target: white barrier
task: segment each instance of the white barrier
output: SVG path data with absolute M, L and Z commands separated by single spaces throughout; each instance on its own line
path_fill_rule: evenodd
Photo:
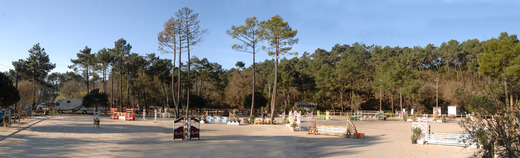
M 341 136 L 346 136 L 347 132 L 347 127 L 345 126 L 331 126 L 317 125 L 317 130 L 316 134 L 330 135 Z
M 434 122 L 434 117 L 417 117 L 416 120 L 416 122 Z
M 444 133 L 434 133 L 430 134 L 426 134 L 426 144 L 446 145 L 453 146 L 459 146 L 476 148 L 476 143 L 473 143 L 475 142 L 469 138 L 471 138 L 469 134 L 462 134 Z
M 229 121 L 227 117 L 220 117 L 216 116 L 212 117 L 213 116 L 208 116 L 206 119 L 207 122 L 204 123 L 213 124 L 227 124 Z

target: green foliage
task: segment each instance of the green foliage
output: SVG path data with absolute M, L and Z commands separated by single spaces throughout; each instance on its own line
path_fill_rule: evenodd
M 497 111 L 496 107 L 495 107 L 493 102 L 487 98 L 488 97 L 482 94 L 477 94 L 471 101 L 467 106 L 467 109 L 470 111 L 480 115 L 491 115 L 496 113 Z
M 235 65 L 238 69 L 240 69 L 244 68 L 245 64 L 245 63 L 241 61 L 237 61 Z
M 91 52 L 91 48 L 88 47 L 88 46 L 84 46 L 86 47 L 78 53 L 77 54 L 77 59 L 71 59 L 71 62 L 74 64 L 68 67 L 74 70 L 74 71 L 78 71 L 78 69 L 84 70 L 83 76 L 84 75 L 86 79 L 86 91 L 87 93 L 90 89 L 89 86 L 90 84 L 89 77 L 93 75 L 92 71 L 91 71 L 93 67 L 96 60 L 95 58 L 95 54 L 92 54 Z
M 260 107 L 265 107 L 267 104 L 268 100 L 264 97 L 262 93 L 258 92 L 255 92 L 255 106 Z M 248 94 L 244 99 L 243 104 L 243 108 L 248 109 L 250 109 L 252 100 L 252 94 Z
M 35 45 L 29 51 L 29 56 L 26 60 L 24 64 L 27 64 L 27 71 L 23 71 L 27 73 L 26 77 L 27 75 L 31 79 L 35 80 L 39 83 L 43 83 L 44 79 L 51 70 L 55 68 L 55 64 L 50 63 L 50 60 L 48 54 L 46 53 L 44 48 L 40 47 L 39 43 Z
M 12 81 L 4 73 L 0 72 L 0 108 L 6 108 L 18 102 L 20 99 L 19 91 L 13 85 Z
M 99 89 L 93 89 L 93 90 L 83 97 L 82 105 L 86 107 L 95 107 L 97 111 L 98 107 L 106 107 L 109 105 L 108 96 L 106 93 L 102 92 L 101 93 Z
M 249 123 L 252 124 L 253 124 L 255 119 L 255 115 L 251 115 L 249 119 Z
M 493 38 L 485 42 L 483 46 L 483 53 L 478 55 L 479 63 L 480 66 L 479 69 L 480 74 L 495 77 L 504 76 L 506 72 L 506 68 L 513 65 L 517 65 L 518 64 L 511 61 L 518 56 L 520 52 L 520 48 L 519 41 L 516 35 L 509 35 L 505 32 L 502 32 L 498 38 Z
M 279 54 L 283 55 L 287 53 L 294 54 L 289 52 L 292 48 L 291 45 L 298 43 L 298 38 L 295 37 L 298 31 L 293 29 L 289 26 L 288 22 L 283 20 L 283 18 L 279 15 L 275 15 L 270 19 L 266 21 L 260 23 L 261 30 L 262 28 L 261 35 L 262 39 L 266 40 L 269 45 L 268 47 L 263 47 L 263 49 L 267 51 L 269 55 L 276 55 L 277 58 Z
M 297 126 L 298 128 L 298 123 L 297 125 L 294 121 L 292 125 L 291 123 L 291 126 L 294 130 Z
M 305 115 L 307 111 L 305 108 L 299 108 L 295 110 L 301 112 L 302 115 Z
M 363 101 L 363 99 L 360 95 L 354 94 L 353 93 L 351 100 L 352 100 L 352 104 L 350 106 L 351 110 L 360 110 L 361 105 Z
M 206 106 L 207 102 L 207 100 L 202 97 L 198 95 L 191 94 L 190 97 L 190 107 L 193 108 L 204 108 Z M 184 99 L 181 103 L 182 107 L 185 108 L 186 108 L 186 102 Z
M 245 19 L 245 25 L 242 25 L 238 26 L 232 25 L 231 29 L 226 31 L 226 33 L 234 39 L 240 40 L 240 44 L 234 44 L 231 48 L 237 51 L 246 52 L 247 52 L 255 54 L 255 53 L 259 47 L 257 45 L 261 38 L 262 31 L 260 27 L 259 28 L 260 24 L 255 16 L 250 18 Z
M 29 55 L 29 57 L 24 61 L 25 60 L 20 60 L 21 64 L 24 64 L 23 68 L 26 70 L 18 71 L 22 73 L 21 76 L 23 76 L 28 79 L 32 81 L 33 84 L 44 85 L 46 85 L 45 80 L 45 79 L 50 71 L 56 67 L 56 65 L 51 63 L 48 54 L 46 53 L 44 48 L 40 47 L 40 43 L 36 43 L 29 51 L 28 49 Z M 34 105 L 36 101 L 36 90 L 34 89 L 32 90 L 33 98 L 32 105 Z
M 412 130 L 412 134 L 411 139 L 412 141 L 416 141 L 421 137 L 421 133 L 423 131 L 419 128 L 414 128 Z

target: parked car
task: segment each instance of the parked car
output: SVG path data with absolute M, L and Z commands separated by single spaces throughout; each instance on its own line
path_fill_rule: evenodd
M 3 110 L 0 110 L 0 123 L 3 123 L 3 118 L 5 114 L 4 114 Z
M 9 109 L 0 109 L 0 124 L 1 124 L 4 118 L 4 115 L 6 120 L 8 119 L 8 115 Z M 11 110 L 11 117 L 14 118 L 13 110 Z
M 39 113 L 48 113 L 50 109 L 45 105 L 41 104 L 38 104 L 35 109 L 36 109 L 36 112 Z

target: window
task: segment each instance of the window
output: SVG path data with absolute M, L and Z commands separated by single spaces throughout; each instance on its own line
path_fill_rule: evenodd
M 67 103 L 71 103 L 71 101 L 69 100 L 67 100 Z

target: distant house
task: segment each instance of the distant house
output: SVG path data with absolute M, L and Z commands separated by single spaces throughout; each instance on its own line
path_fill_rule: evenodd
M 317 107 L 317 103 L 315 102 L 297 102 L 294 107 L 295 109 L 302 108 L 303 108 L 308 111 L 313 110 L 315 110 Z

